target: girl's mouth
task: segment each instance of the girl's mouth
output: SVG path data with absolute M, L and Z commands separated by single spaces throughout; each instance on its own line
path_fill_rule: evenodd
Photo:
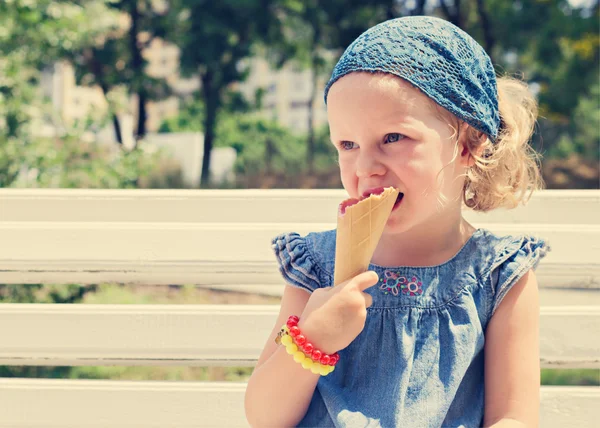
M 339 214 L 344 216 L 346 209 L 356 204 L 374 194 L 378 195 L 384 192 L 384 188 L 382 186 L 381 188 L 373 189 L 369 191 L 364 193 L 363 195 L 358 198 L 351 198 L 344 201 L 339 205 Z M 405 194 L 400 191 L 392 208 L 392 212 L 397 209 L 400 205 Z
M 396 210 L 400 205 L 403 199 L 404 195 L 404 194 L 400 192 L 397 197 L 396 201 L 393 206 L 392 211 Z

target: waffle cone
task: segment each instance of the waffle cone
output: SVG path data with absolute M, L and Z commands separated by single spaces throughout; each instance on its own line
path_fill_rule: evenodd
M 389 186 L 379 195 L 373 195 L 347 208 L 344 214 L 338 213 L 336 239 L 336 249 L 334 279 L 334 285 L 338 285 L 367 270 L 373 255 L 398 195 L 399 191 Z

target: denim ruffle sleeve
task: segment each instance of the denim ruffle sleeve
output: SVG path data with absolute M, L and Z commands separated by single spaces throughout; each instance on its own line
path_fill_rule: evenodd
M 321 287 L 321 283 L 317 271 L 318 267 L 312 257 L 307 245 L 306 238 L 302 237 L 297 233 L 287 233 L 279 235 L 272 240 L 272 247 L 276 256 L 280 272 L 288 284 L 300 288 L 304 289 L 312 293 L 316 289 Z
M 523 236 L 516 238 L 511 238 L 503 243 L 499 250 L 491 270 L 491 280 L 492 294 L 491 311 L 490 316 L 493 315 L 508 292 L 530 269 L 536 269 L 539 262 L 546 255 L 550 248 L 544 240 L 531 236 Z

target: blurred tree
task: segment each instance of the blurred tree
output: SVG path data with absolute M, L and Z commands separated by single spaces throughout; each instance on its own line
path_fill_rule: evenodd
M 327 70 L 332 67 L 332 57 L 339 53 L 359 35 L 373 25 L 385 19 L 388 15 L 390 8 L 394 2 L 387 0 L 374 1 L 342 0 L 336 1 L 308 0 L 287 8 L 281 16 L 286 27 L 293 36 L 281 41 L 280 45 L 289 45 L 284 51 L 293 54 L 288 58 L 311 70 L 311 89 L 307 96 L 306 104 L 308 111 L 307 127 L 308 131 L 306 155 L 306 163 L 309 174 L 313 172 L 315 156 L 314 104 L 320 83 Z
M 136 143 L 146 135 L 147 109 L 147 102 L 166 98 L 172 92 L 164 77 L 151 76 L 146 69 L 147 61 L 144 56 L 144 51 L 158 38 L 164 38 L 169 32 L 174 31 L 174 23 L 167 11 L 167 6 L 162 3 L 150 0 L 105 0 L 116 17 L 117 28 L 78 50 L 67 51 L 67 58 L 76 65 L 77 80 L 86 85 L 99 85 L 110 104 L 109 92 L 118 87 L 124 88 L 127 96 L 132 95 L 136 96 L 137 112 L 137 125 L 134 130 Z M 120 123 L 114 107 L 112 117 L 116 139 L 119 144 L 123 143 Z
M 536 139 L 542 138 L 551 155 L 564 151 L 555 149 L 563 135 L 571 132 L 577 119 L 576 108 L 581 99 L 589 94 L 590 88 L 597 83 L 600 69 L 600 1 L 574 2 L 567 0 L 525 0 L 516 2 L 505 0 L 440 0 L 436 2 L 429 0 L 428 13 L 438 14 L 463 28 L 477 39 L 490 55 L 499 74 L 519 74 L 528 82 L 538 98 L 540 109 L 540 126 Z M 546 131 L 540 136 L 540 131 Z
M 242 61 L 254 54 L 259 41 L 266 44 L 283 38 L 283 28 L 278 18 L 283 6 L 296 0 L 224 0 L 217 2 L 205 0 L 177 0 L 170 3 L 168 14 L 178 20 L 177 31 L 170 34 L 169 40 L 175 43 L 181 50 L 180 64 L 183 74 L 199 76 L 202 98 L 205 109 L 203 124 L 204 132 L 204 152 L 201 176 L 202 186 L 210 185 L 209 179 L 210 155 L 214 143 L 216 126 L 219 112 L 222 107 L 226 89 L 233 83 L 244 80 L 248 76 L 249 66 Z
M 239 107 L 234 107 L 230 100 L 223 104 L 215 130 L 214 147 L 230 147 L 235 148 L 237 155 L 234 171 L 242 177 L 263 172 L 267 175 L 275 173 L 293 175 L 299 173 L 302 168 L 302 161 L 306 149 L 301 137 L 293 133 L 275 122 L 263 118 L 258 114 L 247 110 L 239 112 Z M 183 103 L 178 115 L 165 120 L 160 127 L 160 132 L 174 132 L 203 131 L 202 119 L 206 113 L 202 100 L 195 99 Z
M 29 146 L 33 144 L 32 128 L 40 123 L 35 121 L 47 113 L 38 89 L 41 74 L 39 70 L 45 66 L 51 64 L 68 51 L 78 49 L 82 46 L 90 43 L 113 28 L 114 18 L 106 7 L 105 0 L 90 0 L 77 4 L 65 1 L 41 0 L 34 2 L 22 0 L 7 0 L 0 3 L 0 187 L 10 186 L 18 176 Z
M 62 135 L 58 138 L 36 138 L 29 147 L 23 161 L 22 168 L 26 178 L 14 183 L 14 186 L 49 188 L 138 188 L 140 179 L 145 181 L 159 168 L 162 161 L 168 158 L 162 150 L 154 150 L 150 147 L 143 146 L 135 150 L 130 151 L 117 149 L 111 145 L 99 144 L 78 129 L 69 129 L 69 132 Z
M 558 157 L 565 158 L 572 154 L 577 154 L 583 158 L 590 160 L 600 159 L 600 83 L 596 82 L 589 90 L 587 94 L 581 96 L 573 114 L 573 120 L 570 122 L 566 132 L 561 136 L 551 155 Z
M 495 40 L 494 53 L 499 67 L 511 73 L 522 72 L 526 80 L 539 88 L 539 99 L 541 114 L 551 120 L 567 123 L 573 117 L 573 113 L 581 96 L 587 93 L 592 85 L 597 82 L 600 63 L 600 1 L 580 2 L 572 2 L 568 0 L 533 0 L 514 2 L 503 0 L 491 0 L 484 6 L 491 11 L 488 30 Z M 476 24 L 481 27 L 482 21 Z
M 204 130 L 202 120 L 205 116 L 205 110 L 203 101 L 197 98 L 186 99 L 181 102 L 178 114 L 172 117 L 166 118 L 160 126 L 158 131 L 163 133 L 178 132 L 203 132 Z
M 300 137 L 275 122 L 261 118 L 251 114 L 235 114 L 224 116 L 219 122 L 217 129 L 216 147 L 233 147 L 238 154 L 235 167 L 236 173 L 245 176 L 256 174 L 270 175 L 275 174 L 286 174 L 290 176 L 297 175 L 302 169 L 302 162 L 306 148 Z

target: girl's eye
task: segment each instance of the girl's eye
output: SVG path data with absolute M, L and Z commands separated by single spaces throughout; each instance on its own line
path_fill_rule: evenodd
M 402 134 L 398 133 L 390 133 L 385 136 L 385 142 L 387 143 L 391 143 L 399 141 L 406 137 Z
M 340 148 L 344 150 L 349 150 L 353 149 L 354 143 L 350 141 L 341 141 L 340 144 Z

